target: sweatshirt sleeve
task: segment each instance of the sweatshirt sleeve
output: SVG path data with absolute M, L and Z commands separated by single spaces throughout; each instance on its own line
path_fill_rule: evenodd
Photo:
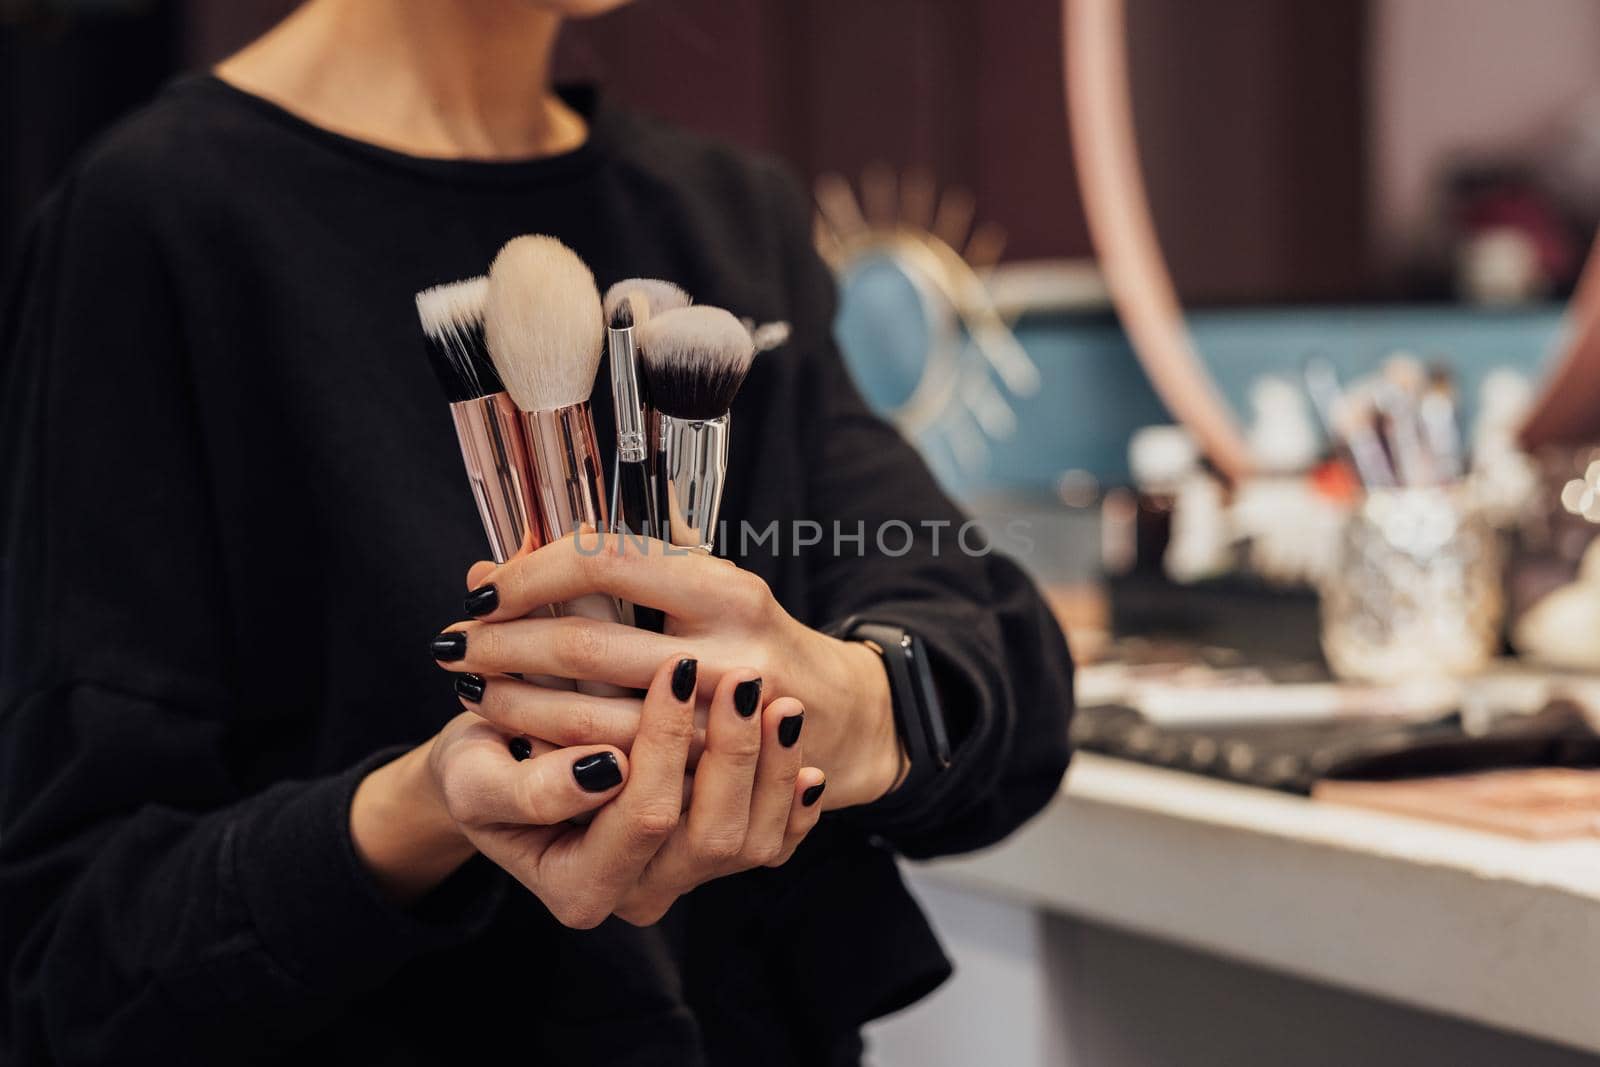
M 864 531 L 863 551 L 834 552 L 831 535 L 807 559 L 815 619 L 807 620 L 823 629 L 855 615 L 899 625 L 925 642 L 951 735 L 953 763 L 910 797 L 898 794 L 850 814 L 908 856 L 924 857 L 970 850 L 998 841 L 1043 807 L 1059 785 L 1068 761 L 1067 728 L 1073 706 L 1072 663 L 1062 632 L 1035 586 L 1015 562 L 984 544 L 976 529 L 942 491 L 922 460 L 895 428 L 870 411 L 844 366 L 831 333 L 837 301 L 835 278 L 811 247 L 809 213 L 805 196 L 786 178 L 780 195 L 793 305 L 793 339 L 808 407 L 808 514 L 853 536 Z
M 355 856 L 347 827 L 351 796 L 364 773 L 397 754 L 385 751 L 331 776 L 249 789 L 241 784 L 236 678 L 202 439 L 189 391 L 183 323 L 150 205 L 157 197 L 132 174 L 78 176 L 37 217 L 0 326 L 5 387 L 0 405 L 3 578 L 0 582 L 0 922 L 0 1060 L 23 1063 L 252 1062 L 294 1043 L 415 956 L 470 936 L 503 882 L 471 864 L 413 912 L 390 906 Z

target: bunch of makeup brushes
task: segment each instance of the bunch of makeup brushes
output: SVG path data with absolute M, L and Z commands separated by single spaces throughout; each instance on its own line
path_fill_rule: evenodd
M 1303 365 L 1307 390 L 1331 442 L 1347 455 L 1365 489 L 1442 486 L 1456 483 L 1466 474 L 1466 459 L 1458 420 L 1456 390 L 1452 373 L 1440 364 L 1426 369 L 1417 359 L 1402 353 L 1390 357 L 1373 380 L 1347 390 L 1342 387 L 1330 362 L 1314 356 Z
M 713 550 L 728 460 L 729 409 L 750 368 L 756 346 L 749 329 L 725 309 L 691 304 L 689 295 L 671 282 L 645 278 L 618 282 L 601 298 L 590 270 L 572 250 L 547 235 L 515 237 L 499 251 L 487 275 L 438 286 L 417 293 L 416 304 L 432 364 L 451 407 L 469 482 L 497 563 L 584 528 L 600 533 L 657 538 L 676 546 L 708 552 Z M 609 499 L 589 401 L 604 345 L 609 345 L 617 447 Z M 660 629 L 656 614 L 595 595 L 560 607 L 557 612 Z

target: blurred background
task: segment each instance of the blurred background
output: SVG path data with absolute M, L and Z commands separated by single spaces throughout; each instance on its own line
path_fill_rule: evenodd
M 1042 818 L 994 853 L 912 871 L 959 971 L 932 999 L 872 1029 L 874 1063 L 905 1065 L 1574 1064 L 1600 1054 L 1600 733 L 1600 553 L 1600 343 L 1600 278 L 1580 281 L 1600 216 L 1600 3 L 1584 0 L 818 0 L 647 0 L 564 35 L 559 68 L 630 105 L 784 159 L 816 189 L 818 246 L 840 277 L 839 341 L 865 393 L 922 450 L 942 481 L 1049 592 L 1080 659 L 1076 762 L 1063 793 Z M 177 74 L 221 59 L 294 7 L 291 0 L 0 0 L 0 253 L 9 262 L 28 212 L 88 140 Z M 1094 111 L 1131 137 L 1144 182 L 1112 182 L 1152 224 L 1164 273 L 1113 284 L 1103 265 L 1120 232 L 1112 195 L 1082 195 L 1112 151 L 1080 125 Z M 1113 28 L 1087 54 L 1126 57 L 1126 112 L 1114 92 L 1069 112 L 1062 57 L 1086 25 Z M 1160 320 L 1165 277 L 1181 307 L 1166 343 L 1135 324 Z M 1199 376 L 1156 389 L 1192 355 Z

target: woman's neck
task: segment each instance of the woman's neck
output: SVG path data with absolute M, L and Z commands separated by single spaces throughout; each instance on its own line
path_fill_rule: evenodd
M 217 66 L 216 74 L 231 84 L 272 101 L 315 124 L 348 136 L 421 157 L 516 159 L 561 153 L 579 146 L 586 135 L 585 123 L 550 90 L 551 54 L 560 24 L 560 17 L 521 0 L 310 0 L 266 35 Z

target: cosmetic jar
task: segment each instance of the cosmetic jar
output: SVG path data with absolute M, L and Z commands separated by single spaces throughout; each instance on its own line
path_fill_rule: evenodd
M 1500 646 L 1503 599 L 1499 544 L 1493 529 L 1459 492 L 1450 488 L 1374 489 L 1352 515 L 1342 536 L 1337 563 L 1321 587 L 1321 629 L 1323 650 L 1331 670 L 1340 678 L 1376 682 L 1468 675 L 1486 667 Z

